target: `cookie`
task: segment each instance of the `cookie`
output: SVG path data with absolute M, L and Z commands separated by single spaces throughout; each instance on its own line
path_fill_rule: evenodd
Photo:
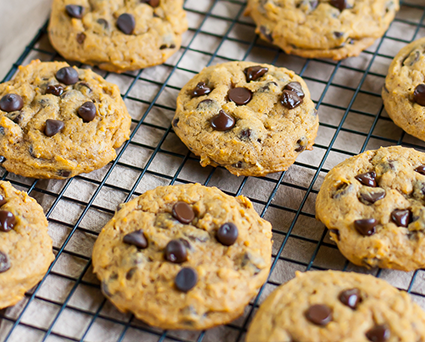
M 419 306 L 411 300 L 409 294 L 398 290 L 383 280 L 369 275 L 336 271 L 311 271 L 304 273 L 297 272 L 296 277 L 278 288 L 262 303 L 251 324 L 247 333 L 246 342 L 266 342 L 277 341 L 281 342 L 300 341 L 306 342 L 365 341 L 381 342 L 390 341 L 425 341 L 425 314 Z
M 421 38 L 402 48 L 391 63 L 382 92 L 382 96 L 385 108 L 388 114 L 396 125 L 412 136 L 425 141 L 425 57 L 424 53 L 425 45 L 425 38 Z
M 389 26 L 399 8 L 399 0 L 252 0 L 248 0 L 247 15 L 251 15 L 257 26 L 256 31 L 261 38 L 278 46 L 289 54 L 293 54 L 307 58 L 332 58 L 336 60 L 358 55 L 365 49 L 374 43 L 376 39 L 382 36 Z
M 149 67 L 163 63 L 181 47 L 182 33 L 187 30 L 186 15 L 183 9 L 183 0 L 89 0 L 54 0 L 48 30 L 50 40 L 54 48 L 66 59 L 78 61 L 91 65 L 95 65 L 104 70 L 120 73 L 126 71 Z
M 311 150 L 317 133 L 319 119 L 305 82 L 292 71 L 266 64 L 258 64 L 250 62 L 230 62 L 205 68 L 182 88 L 177 99 L 177 110 L 172 124 L 175 132 L 191 152 L 199 156 L 201 165 L 223 166 L 234 175 L 261 176 L 273 172 L 286 170 L 292 165 L 299 154 L 306 149 Z
M 13 80 L 0 85 L 0 163 L 6 170 L 27 177 L 64 179 L 101 168 L 116 157 L 115 149 L 121 146 L 129 137 L 131 120 L 117 86 L 105 81 L 102 77 L 88 69 L 79 69 L 62 62 L 46 62 L 34 61 L 27 66 L 20 66 L 18 72 Z
M 40 205 L 25 192 L 16 190 L 9 182 L 0 181 L 0 309 L 14 305 L 22 299 L 26 291 L 30 290 L 34 286 L 43 278 L 54 258 L 52 250 L 52 240 L 48 234 L 48 223 L 44 215 L 43 210 Z
M 316 200 L 316 217 L 330 229 L 330 236 L 336 243 L 342 254 L 354 264 L 369 267 L 389 268 L 408 271 L 425 267 L 425 154 L 412 149 L 396 146 L 392 146 L 373 151 L 368 151 L 348 159 L 333 168 L 326 176 Z
M 243 196 L 231 197 L 216 188 L 205 187 L 198 184 L 187 184 L 174 186 L 158 187 L 123 205 L 108 224 L 102 230 L 93 248 L 93 270 L 101 281 L 102 293 L 121 311 L 134 313 L 136 317 L 151 325 L 166 329 L 204 329 L 229 322 L 241 315 L 246 305 L 267 279 L 271 261 L 271 225 L 259 217 L 249 200 Z

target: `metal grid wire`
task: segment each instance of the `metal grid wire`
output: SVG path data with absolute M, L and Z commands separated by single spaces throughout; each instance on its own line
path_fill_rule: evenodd
M 2 311 L 0 331 L 5 341 L 18 341 L 23 336 L 32 341 L 243 341 L 247 327 L 259 304 L 267 294 L 294 275 L 294 270 L 327 269 L 352 270 L 371 273 L 410 293 L 420 305 L 425 306 L 425 293 L 423 289 L 425 274 L 422 270 L 408 273 L 384 270 L 366 270 L 352 265 L 340 254 L 323 226 L 314 219 L 314 200 L 324 176 L 339 161 L 368 149 L 397 144 L 424 150 L 424 143 L 407 135 L 393 124 L 383 109 L 380 92 L 389 63 L 400 48 L 413 40 L 425 35 L 425 6 L 422 0 L 405 1 L 387 33 L 359 57 L 337 62 L 326 60 L 310 60 L 288 55 L 255 36 L 253 21 L 243 16 L 246 3 L 242 0 L 187 0 L 185 6 L 191 28 L 178 54 L 162 66 L 118 75 L 98 71 L 109 81 L 119 83 L 125 100 L 133 117 L 131 138 L 119 151 L 117 158 L 101 170 L 64 181 L 50 181 L 26 179 L 3 171 L 2 178 L 11 181 L 13 185 L 26 191 L 41 203 L 49 222 L 50 231 L 60 232 L 54 239 L 55 260 L 43 280 L 14 308 Z M 202 332 L 164 331 L 147 326 L 129 314 L 120 314 L 100 293 L 99 284 L 91 272 L 91 248 L 101 227 L 113 214 L 117 203 L 127 201 L 143 192 L 145 183 L 160 184 L 188 183 L 192 181 L 218 186 L 229 195 L 244 195 L 250 198 L 258 212 L 273 223 L 273 260 L 269 280 L 247 307 L 242 317 L 228 325 Z M 202 168 L 197 164 L 199 160 L 183 146 L 176 150 L 174 146 L 179 143 L 169 123 L 175 109 L 173 102 L 161 100 L 166 93 L 174 99 L 182 84 L 174 81 L 184 75 L 188 79 L 200 71 L 190 67 L 195 59 L 204 66 L 238 58 L 265 62 L 293 69 L 307 81 L 319 112 L 320 126 L 313 159 L 306 151 L 288 171 L 262 177 L 234 177 L 222 168 Z M 37 34 L 3 80 L 11 79 L 19 66 L 35 57 L 47 60 L 61 59 L 46 43 L 46 24 Z M 60 207 L 68 209 L 73 215 L 73 220 L 65 221 L 53 213 Z M 74 300 L 82 291 L 96 299 L 90 305 Z M 131 176 L 126 184 L 111 180 L 124 173 Z M 232 46 L 238 46 L 243 56 L 228 56 Z M 84 197 L 74 196 L 83 186 L 91 191 Z M 145 157 L 143 164 L 135 162 L 141 150 Z M 95 229 L 84 223 L 88 217 L 97 224 Z M 267 196 L 257 196 L 255 186 L 267 192 Z M 148 98 L 140 96 L 148 85 L 151 90 Z M 51 290 L 57 288 L 60 296 L 42 290 L 46 287 Z M 143 139 L 145 132 L 151 132 L 156 139 Z M 199 40 L 209 42 L 209 48 L 200 48 Z M 165 112 L 165 124 L 154 119 Z

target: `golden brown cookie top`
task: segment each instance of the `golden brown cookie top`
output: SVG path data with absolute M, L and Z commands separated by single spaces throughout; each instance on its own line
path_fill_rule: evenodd
M 105 165 L 117 155 L 115 151 L 129 136 L 130 118 L 117 86 L 107 82 L 101 77 L 88 69 L 79 69 L 62 62 L 46 62 L 34 61 L 26 66 L 21 66 L 14 79 L 0 85 L 0 151 L 4 168 L 11 172 L 28 177 L 43 178 L 67 178 L 83 172 L 89 172 Z
M 195 184 L 158 187 L 123 205 L 110 222 L 104 227 L 95 244 L 93 252 L 94 271 L 102 282 L 102 291 L 120 310 L 133 312 L 137 317 L 152 325 L 167 329 L 202 329 L 229 322 L 240 315 L 245 307 L 267 278 L 271 260 L 271 225 L 259 217 L 249 200 L 242 196 L 234 198 L 225 194 L 216 188 L 210 188 Z
M 288 342 L 293 341 L 312 341 L 319 342 L 342 341 L 378 341 L 382 342 L 391 341 L 425 341 L 425 314 L 417 304 L 413 302 L 407 293 L 398 290 L 381 279 L 376 278 L 370 275 L 335 271 L 311 271 L 304 273 L 297 272 L 296 278 L 279 287 L 264 301 L 250 325 L 246 340 L 247 342 L 270 341 Z

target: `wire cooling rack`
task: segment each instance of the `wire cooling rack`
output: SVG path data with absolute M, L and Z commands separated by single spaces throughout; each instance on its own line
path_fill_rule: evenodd
M 414 300 L 425 308 L 425 273 L 421 270 L 409 273 L 385 270 L 368 270 L 352 265 L 341 255 L 322 224 L 314 220 L 314 200 L 324 176 L 335 165 L 348 157 L 370 149 L 397 144 L 424 150 L 425 144 L 407 135 L 392 123 L 383 109 L 380 93 L 389 64 L 400 48 L 415 39 L 425 36 L 425 6 L 423 0 L 405 1 L 387 33 L 358 57 L 338 62 L 326 60 L 310 60 L 288 55 L 256 37 L 252 20 L 243 16 L 246 1 L 238 0 L 186 0 L 185 5 L 190 27 L 180 51 L 162 66 L 117 75 L 96 70 L 108 80 L 118 84 L 133 119 L 131 139 L 120 149 L 117 158 L 101 170 L 62 181 L 31 180 L 1 171 L 2 179 L 10 180 L 15 187 L 25 190 L 41 204 L 49 221 L 49 231 L 54 241 L 55 260 L 43 280 L 16 306 L 0 312 L 0 338 L 4 341 L 218 341 L 242 341 L 250 321 L 262 300 L 276 287 L 293 277 L 295 270 L 334 269 L 371 273 L 410 293 Z M 206 331 L 164 331 L 147 326 L 130 314 L 119 313 L 101 294 L 98 282 L 91 269 L 91 248 L 101 228 L 112 216 L 117 205 L 155 186 L 196 181 L 209 186 L 217 186 L 230 195 L 244 195 L 250 198 L 258 212 L 273 225 L 273 261 L 269 281 L 247 307 L 242 317 L 229 324 Z M 234 177 L 222 168 L 201 168 L 196 157 L 183 146 L 173 132 L 170 123 L 175 107 L 175 99 L 180 88 L 205 66 L 236 59 L 249 60 L 288 67 L 302 76 L 307 82 L 319 112 L 320 126 L 313 152 L 305 151 L 288 171 L 261 177 Z M 8 73 L 4 81 L 11 79 L 19 66 L 37 58 L 44 60 L 61 60 L 48 43 L 45 24 Z

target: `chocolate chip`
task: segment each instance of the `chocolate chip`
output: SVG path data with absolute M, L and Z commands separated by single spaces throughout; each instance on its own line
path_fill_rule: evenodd
M 228 222 L 229 223 L 224 223 L 218 230 L 216 236 L 217 239 L 222 245 L 227 246 L 233 245 L 236 241 L 238 236 L 238 230 L 235 224 Z
M 295 92 L 298 97 L 303 98 L 305 97 L 305 95 L 302 88 L 301 84 L 298 82 L 291 82 L 287 84 L 286 84 L 284 88 L 285 90 L 289 90 L 290 91 Z
M 376 228 L 377 222 L 375 219 L 371 218 L 372 219 L 365 219 L 355 220 L 354 222 L 354 226 L 357 231 L 363 236 L 369 236 L 373 235 L 376 231 L 375 226 Z
M 360 292 L 359 289 L 355 288 L 353 289 L 349 289 L 341 292 L 338 297 L 341 302 L 342 303 L 352 309 L 356 309 L 361 300 L 360 296 Z
M 192 92 L 192 96 L 195 97 L 209 94 L 212 90 L 212 89 L 208 87 L 205 83 L 206 82 L 199 82 L 196 86 L 194 90 Z
M 415 169 L 413 170 L 423 175 L 425 175 L 425 165 L 420 165 L 422 166 L 419 166 Z
M 228 93 L 228 99 L 234 102 L 238 105 L 245 105 L 251 100 L 252 96 L 252 92 L 249 90 L 245 88 L 241 87 L 235 87 L 237 88 L 230 89 Z
M 16 94 L 5 94 L 0 100 L 0 108 L 2 111 L 9 112 L 17 111 L 23 108 L 23 100 L 21 96 Z
M 241 161 L 238 162 L 232 165 L 233 167 L 238 168 L 242 168 L 243 164 L 243 162 Z
M 109 29 L 109 22 L 106 20 L 102 18 L 99 18 L 97 21 L 98 24 L 103 26 L 104 29 L 107 30 Z
M 188 267 L 186 268 L 182 268 L 178 273 L 175 279 L 175 283 L 176 287 L 179 291 L 186 292 L 187 292 L 193 288 L 196 284 L 198 280 L 197 272 L 193 269 Z
M 0 206 L 4 205 L 7 201 L 6 200 L 3 195 L 0 194 Z
M 252 66 L 245 69 L 244 68 L 244 72 L 246 76 L 246 82 L 248 83 L 251 81 L 255 81 L 259 78 L 263 76 L 267 71 L 268 73 L 268 69 L 267 67 L 263 67 L 258 65 L 259 66 Z
M 83 44 L 86 38 L 86 34 L 82 32 L 77 34 L 76 39 L 79 44 Z
M 377 201 L 383 199 L 386 195 L 386 193 L 384 189 L 382 189 L 378 188 L 378 189 L 371 191 L 362 191 L 359 195 L 359 197 L 360 201 L 367 205 L 373 204 Z
M 179 118 L 175 118 L 172 122 L 173 127 L 177 127 L 178 121 L 179 123 Z
M 134 16 L 132 14 L 124 13 L 119 16 L 116 23 L 119 30 L 128 35 L 132 34 L 135 28 L 136 23 L 135 20 Z
M 191 223 L 193 220 L 195 216 L 194 212 L 191 206 L 184 202 L 178 202 L 173 206 L 172 213 L 173 217 L 175 218 L 182 223 L 187 224 Z
M 304 151 L 306 147 L 305 144 L 306 143 L 305 139 L 299 139 L 296 144 L 299 146 L 295 148 L 295 152 L 300 152 Z
M 391 215 L 391 219 L 397 226 L 402 227 L 407 227 L 412 220 L 412 214 L 410 210 L 408 209 L 396 209 L 392 211 Z
M 243 139 L 249 139 L 251 135 L 251 131 L 252 133 L 251 129 L 246 129 L 242 130 L 240 134 L 242 140 Z
M 55 85 L 51 85 L 47 86 L 46 90 L 46 94 L 51 94 L 57 96 L 61 96 L 64 90 L 64 89 L 61 84 L 57 84 Z
M 181 263 L 187 260 L 187 249 L 184 243 L 180 240 L 171 240 L 167 245 L 165 249 L 165 259 L 173 263 Z
M 46 121 L 45 128 L 44 132 L 46 136 L 51 137 L 60 132 L 64 127 L 64 122 L 59 120 L 53 120 L 49 119 L 47 120 Z
M 16 223 L 16 219 L 14 215 L 9 211 L 4 210 L 0 210 L 0 231 L 5 232 L 7 232 L 13 229 Z
M 336 8 L 337 8 L 341 11 L 342 11 L 348 7 L 347 0 L 330 0 L 330 5 L 331 5 Z
M 425 84 L 419 84 L 415 89 L 413 94 L 414 102 L 415 102 L 422 106 L 425 106 Z
M 268 83 L 264 86 L 258 89 L 259 92 L 265 92 L 269 91 L 271 86 L 274 85 L 274 86 L 278 86 L 279 85 L 275 82 L 270 82 Z
M 390 336 L 390 332 L 386 325 L 376 325 L 376 326 L 367 331 L 366 334 L 367 339 L 373 342 L 384 342 L 388 340 Z
M 138 268 L 136 267 L 134 267 L 130 269 L 126 274 L 126 278 L 127 280 L 131 280 L 133 276 L 137 270 Z
M 231 116 L 226 113 L 222 110 L 220 110 L 219 113 L 210 120 L 210 123 L 213 129 L 219 131 L 225 131 L 229 130 L 233 128 L 235 124 L 235 119 Z
M 4 253 L 0 251 L 0 273 L 3 273 L 9 269 L 10 269 L 10 262 L 8 256 Z
M 79 79 L 79 76 L 77 70 L 71 67 L 66 67 L 59 69 L 56 74 L 56 77 L 58 81 L 67 85 L 71 85 L 76 83 Z
M 344 32 L 334 31 L 333 33 L 336 38 L 341 38 L 344 34 Z
M 127 234 L 123 237 L 123 242 L 127 244 L 133 245 L 140 249 L 146 249 L 148 246 L 148 242 L 142 230 L 138 230 L 131 233 Z
M 340 233 L 338 229 L 329 229 L 331 233 L 335 234 L 336 236 L 337 241 L 340 241 Z
M 67 5 L 65 8 L 68 15 L 73 18 L 81 19 L 83 16 L 84 12 L 84 8 L 83 6 L 75 5 Z
M 282 94 L 281 100 L 282 106 L 283 104 L 286 108 L 291 109 L 295 108 L 300 105 L 303 101 L 304 100 L 295 93 L 295 92 L 288 90 L 284 90 Z
M 71 171 L 65 170 L 59 170 L 57 173 L 59 177 L 62 177 L 67 178 L 71 175 Z
M 213 102 L 214 104 L 214 100 L 208 99 L 206 99 L 198 103 L 197 108 L 198 110 L 198 108 L 211 105 Z
M 162 50 L 167 48 L 167 45 L 166 44 L 162 44 L 159 49 Z
M 141 2 L 149 4 L 151 7 L 155 7 L 154 8 L 159 6 L 160 0 L 141 0 Z
M 93 102 L 87 101 L 89 102 L 85 102 L 78 110 L 78 115 L 82 118 L 84 122 L 88 122 L 93 120 L 95 118 L 96 114 L 96 107 Z
M 377 186 L 376 181 L 376 174 L 373 170 L 372 172 L 365 173 L 355 176 L 355 179 L 359 181 L 361 183 L 366 186 L 375 187 Z
M 271 34 L 269 30 L 264 26 L 260 26 L 260 31 L 265 38 L 270 42 L 273 42 L 273 39 Z
M 327 306 L 322 304 L 316 304 L 311 306 L 310 306 L 305 313 L 306 318 L 311 322 L 314 324 L 323 326 L 328 324 L 332 319 L 332 313 L 331 309 Z
M 420 55 L 420 52 L 416 50 L 416 51 L 413 52 L 413 51 L 408 54 L 402 62 L 402 65 L 405 66 L 411 66 L 416 63 L 419 59 Z

